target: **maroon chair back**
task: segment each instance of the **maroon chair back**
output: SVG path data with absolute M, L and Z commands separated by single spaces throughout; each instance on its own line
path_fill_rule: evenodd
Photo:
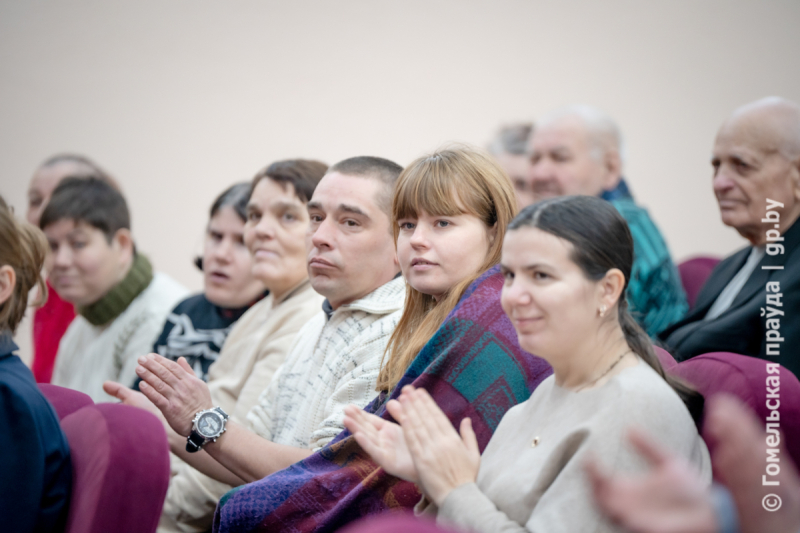
M 678 364 L 672 355 L 662 348 L 658 346 L 653 346 L 655 352 L 665 372 L 669 371 Z
M 340 533 L 455 533 L 455 531 L 438 525 L 430 518 L 418 518 L 409 512 L 389 512 L 375 516 L 368 516 L 353 523 L 340 530 Z
M 64 418 L 61 424 L 69 442 L 73 469 L 73 485 L 66 533 L 152 533 L 156 531 L 167 489 L 170 475 L 168 442 L 162 423 L 152 414 L 137 408 L 120 404 L 103 403 L 85 407 Z
M 42 393 L 53 406 L 59 419 L 62 420 L 67 416 L 80 409 L 88 405 L 94 405 L 91 397 L 79 391 L 50 384 L 39 383 L 38 386 Z
M 700 355 L 679 363 L 671 369 L 670 373 L 681 377 L 696 388 L 707 400 L 715 394 L 723 392 L 734 395 L 748 405 L 765 424 L 771 410 L 767 406 L 767 376 L 777 374 L 767 374 L 766 365 L 768 361 L 748 356 L 724 352 L 716 352 Z M 800 382 L 791 371 L 780 366 L 779 373 L 779 398 L 780 428 L 784 435 L 784 443 L 795 464 L 800 465 Z M 714 443 L 703 435 L 711 451 L 714 447 Z
M 679 264 L 678 268 L 683 288 L 686 294 L 690 309 L 693 308 L 698 294 L 703 285 L 716 265 L 720 262 L 720 258 L 710 257 L 696 257 L 684 261 Z

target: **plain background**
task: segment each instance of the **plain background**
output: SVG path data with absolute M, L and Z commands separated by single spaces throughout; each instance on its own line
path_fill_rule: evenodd
M 295 157 L 317 158 L 330 164 L 352 155 L 380 155 L 403 164 L 452 140 L 484 146 L 502 122 L 534 119 L 549 109 L 571 103 L 587 103 L 605 110 L 618 121 L 626 140 L 626 175 L 639 202 L 651 210 L 677 261 L 696 254 L 726 255 L 745 243 L 736 233 L 721 225 L 711 186 L 710 153 L 717 127 L 738 106 L 769 94 L 800 100 L 800 3 L 796 0 L 602 1 L 467 0 L 186 1 L 0 0 L 0 192 L 20 215 L 25 211 L 27 182 L 38 163 L 54 153 L 67 151 L 88 154 L 120 181 L 131 206 L 135 241 L 157 266 L 193 290 L 201 290 L 201 276 L 191 263 L 199 249 L 212 198 L 233 182 L 247 180 L 272 161 Z M 29 349 L 29 329 L 22 328 L 17 337 L 24 357 Z

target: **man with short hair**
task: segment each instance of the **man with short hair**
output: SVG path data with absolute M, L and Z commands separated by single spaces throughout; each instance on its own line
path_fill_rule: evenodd
M 171 438 L 171 449 L 190 465 L 180 470 L 181 481 L 172 480 L 162 518 L 160 531 L 193 531 L 209 529 L 216 504 L 225 491 L 186 494 L 199 477 L 209 476 L 232 487 L 263 478 L 304 458 L 321 448 L 343 430 L 343 407 L 352 403 L 367 405 L 377 394 L 375 387 L 386 345 L 402 313 L 406 284 L 399 274 L 391 228 L 391 201 L 394 184 L 403 168 L 387 160 L 368 156 L 347 159 L 330 168 L 315 190 L 308 206 L 311 225 L 307 238 L 309 278 L 314 289 L 326 297 L 322 311 L 301 329 L 286 359 L 247 417 L 247 426 L 230 421 L 221 422 L 225 433 L 199 443 L 200 453 L 186 452 L 187 438 Z M 192 418 L 214 408 L 203 384 L 186 366 L 153 355 L 141 359 L 140 377 L 151 386 L 143 390 L 178 434 L 194 439 L 202 433 Z
M 149 350 L 160 331 L 167 315 L 179 300 L 187 295 L 186 289 L 164 274 L 154 272 L 149 260 L 135 249 L 127 204 L 121 193 L 106 182 L 96 178 L 66 178 L 56 187 L 41 217 L 40 225 L 48 240 L 53 254 L 50 281 L 62 299 L 75 305 L 79 316 L 73 320 L 60 342 L 51 383 L 85 392 L 97 403 L 113 399 L 102 390 L 104 380 L 114 380 L 132 384 L 135 379 L 136 357 Z
M 796 355 L 800 342 L 800 238 L 800 224 L 796 223 L 800 213 L 800 105 L 785 99 L 770 96 L 740 107 L 723 124 L 716 137 L 712 160 L 714 171 L 713 185 L 723 223 L 736 229 L 751 244 L 722 261 L 713 271 L 698 296 L 695 307 L 685 319 L 664 331 L 660 337 L 677 360 L 684 360 L 707 352 L 730 352 L 762 358 L 782 365 L 800 377 L 800 358 Z
M 489 151 L 495 158 L 510 178 L 514 186 L 519 208 L 521 209 L 535 202 L 529 174 L 528 142 L 533 130 L 533 123 L 527 122 L 525 123 L 509 124 L 502 127 L 488 146 Z
M 535 200 L 566 195 L 583 195 L 598 196 L 608 201 L 619 211 L 630 227 L 634 243 L 634 263 L 626 295 L 633 315 L 649 336 L 654 336 L 684 316 L 689 308 L 677 269 L 672 261 L 665 241 L 646 210 L 636 204 L 622 175 L 622 140 L 618 127 L 610 117 L 591 107 L 580 105 L 556 110 L 542 117 L 531 137 L 529 148 L 530 158 L 530 182 Z

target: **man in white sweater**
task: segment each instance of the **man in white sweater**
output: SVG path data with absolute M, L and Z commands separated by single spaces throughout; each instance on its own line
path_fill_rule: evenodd
M 343 408 L 349 404 L 367 405 L 377 394 L 375 387 L 386 344 L 400 317 L 405 296 L 405 286 L 396 261 L 390 221 L 391 199 L 395 181 L 402 169 L 390 161 L 372 157 L 356 157 L 335 164 L 317 186 L 308 205 L 311 225 L 307 238 L 309 278 L 314 289 L 326 298 L 321 311 L 301 329 L 285 360 L 243 424 L 225 420 L 217 438 L 195 440 L 204 451 L 196 454 L 186 451 L 194 415 L 214 407 L 206 387 L 183 367 L 157 356 L 148 356 L 138 374 L 151 386 L 141 389 L 161 410 L 175 431 L 171 438 L 171 449 L 187 462 L 172 480 L 159 531 L 201 531 L 209 528 L 216 504 L 224 492 L 222 483 L 235 486 L 261 478 L 301 460 L 323 446 L 343 430 Z M 161 374 L 166 382 L 186 387 L 186 402 L 159 392 L 152 386 Z
M 110 379 L 128 384 L 135 382 L 136 357 L 148 351 L 161 330 L 166 316 L 179 300 L 187 295 L 186 289 L 164 274 L 154 273 L 151 264 L 145 256 L 136 252 L 130 228 L 130 217 L 127 205 L 121 193 L 105 181 L 95 178 L 65 178 L 56 188 L 41 217 L 40 224 L 54 253 L 50 281 L 61 298 L 75 305 L 78 314 L 60 341 L 51 383 L 85 392 L 96 402 L 113 400 L 102 389 L 103 382 Z

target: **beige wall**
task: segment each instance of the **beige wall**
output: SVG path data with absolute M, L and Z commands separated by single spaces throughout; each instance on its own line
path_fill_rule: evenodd
M 649 207 L 678 259 L 697 253 L 726 254 L 743 244 L 736 234 L 720 225 L 710 184 L 709 152 L 717 126 L 735 106 L 772 93 L 800 101 L 800 2 L 739 0 L 652 2 L 608 0 L 601 2 L 407 0 L 399 2 L 369 0 L 192 2 L 171 0 L 124 2 L 77 0 L 58 2 L 0 0 L 0 192 L 20 213 L 24 211 L 27 180 L 39 161 L 57 151 L 87 153 L 119 178 L 131 205 L 136 241 L 159 268 L 196 290 L 202 283 L 190 260 L 199 247 L 207 210 L 214 196 L 230 183 L 250 178 L 259 168 L 276 159 L 303 156 L 331 162 L 357 154 L 381 155 L 404 163 L 451 140 L 483 145 L 502 121 L 534 118 L 555 106 L 582 101 L 602 108 L 618 119 L 627 141 L 629 180 L 640 202 Z

